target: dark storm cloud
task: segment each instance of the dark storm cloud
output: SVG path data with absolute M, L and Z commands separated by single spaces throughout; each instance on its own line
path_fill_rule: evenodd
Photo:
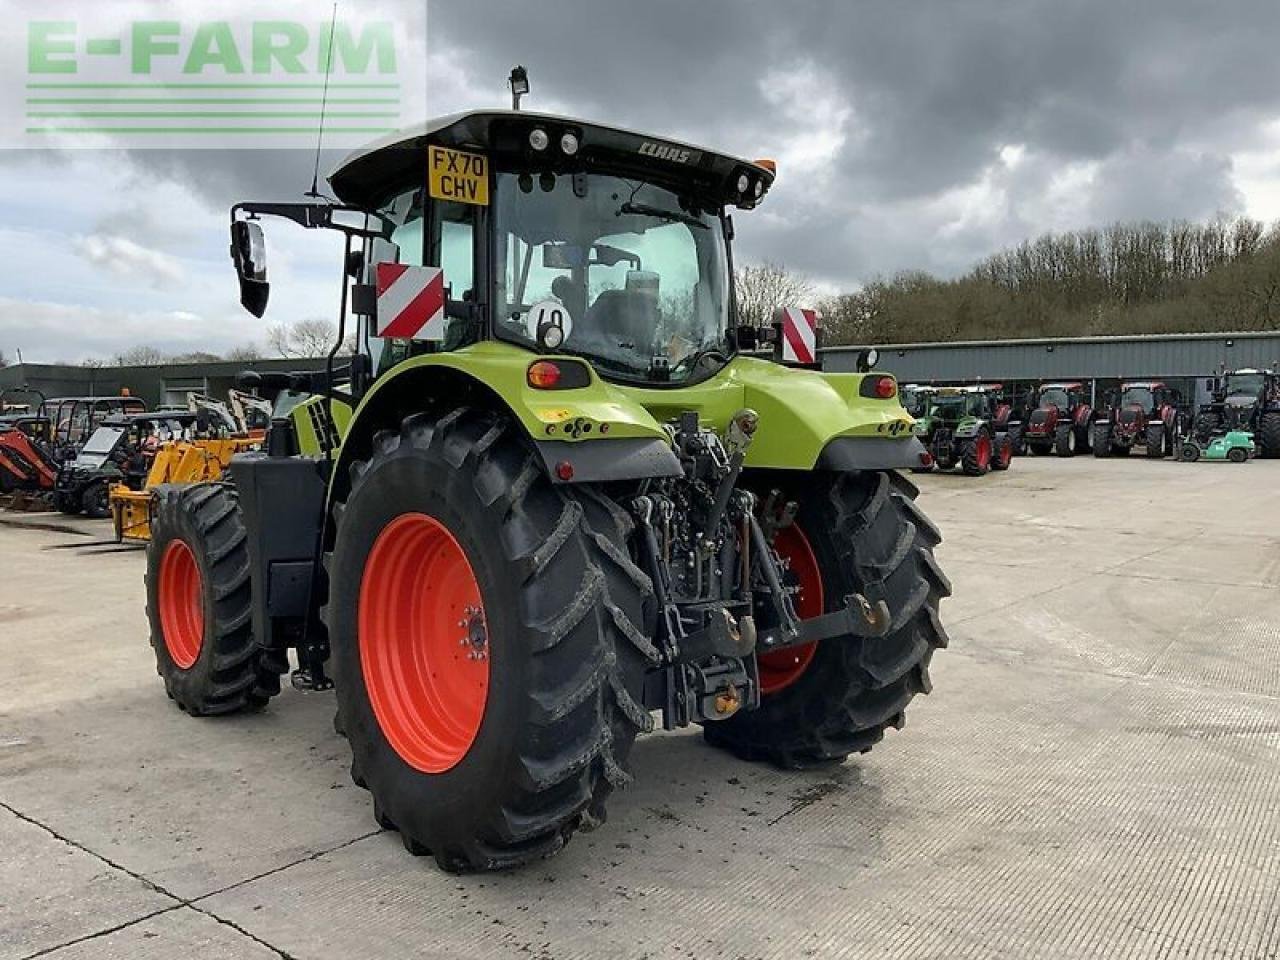
M 1280 30 L 1280 5 L 1272 0 L 1239 3 L 994 0 L 762 3 L 743 0 L 656 0 L 628 4 L 586 0 L 431 0 L 429 11 L 430 48 L 456 55 L 458 73 L 490 93 L 481 99 L 503 106 L 507 71 L 518 61 L 529 68 L 534 88 L 529 107 L 553 101 L 579 114 L 757 156 L 767 151 L 786 158 L 778 186 L 762 212 L 740 218 L 741 249 L 748 258 L 774 257 L 832 284 L 849 286 L 880 272 L 917 268 L 954 273 L 993 249 L 1042 231 L 1128 218 L 1201 218 L 1242 209 L 1243 199 L 1232 179 L 1231 152 L 1256 146 L 1258 124 L 1280 116 L 1280 60 L 1272 50 Z M 310 153 L 245 151 L 140 158 L 148 173 L 186 180 L 215 206 L 248 197 L 297 197 L 310 181 Z M 448 113 L 460 104 L 436 98 L 431 112 Z M 1015 163 L 1001 163 L 1000 150 L 1016 145 Z

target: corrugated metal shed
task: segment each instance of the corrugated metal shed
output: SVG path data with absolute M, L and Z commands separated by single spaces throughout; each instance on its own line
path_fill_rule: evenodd
M 955 381 L 979 379 L 1032 380 L 1067 378 L 1093 379 L 1199 377 L 1213 375 L 1223 363 L 1227 368 L 1280 366 L 1280 331 L 1266 332 L 1125 336 L 882 345 L 879 367 L 896 375 L 902 382 Z M 823 368 L 833 371 L 854 371 L 858 347 L 835 347 L 823 351 Z

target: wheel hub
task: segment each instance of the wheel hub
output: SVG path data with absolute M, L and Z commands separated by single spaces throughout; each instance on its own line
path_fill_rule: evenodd
M 418 512 L 395 517 L 381 532 L 369 553 L 361 582 L 358 622 L 358 644 L 366 691 L 379 726 L 390 745 L 407 764 L 424 773 L 443 773 L 458 764 L 467 754 L 480 730 L 487 700 L 490 657 L 486 619 L 479 584 L 464 550 L 450 531 L 437 519 Z

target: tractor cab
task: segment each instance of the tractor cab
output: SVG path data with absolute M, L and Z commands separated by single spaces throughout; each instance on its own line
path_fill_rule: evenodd
M 752 209 L 765 197 L 775 178 L 772 161 L 747 162 L 707 149 L 575 119 L 518 111 L 480 111 L 449 116 L 386 138 L 349 157 L 329 179 L 341 204 L 239 204 L 233 211 L 233 242 L 245 306 L 260 315 L 267 303 L 265 243 L 257 217 L 277 213 L 308 226 L 330 227 L 348 233 L 348 267 L 356 281 L 350 308 L 357 318 L 360 355 L 349 378 L 357 400 L 372 380 L 412 357 L 452 351 L 483 342 L 503 342 L 536 353 L 581 357 L 606 381 L 664 387 L 699 382 L 727 365 L 740 344 L 734 322 L 729 249 L 733 228 L 730 209 Z

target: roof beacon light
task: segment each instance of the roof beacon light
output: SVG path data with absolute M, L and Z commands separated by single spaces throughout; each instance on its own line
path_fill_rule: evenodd
M 512 95 L 512 109 L 516 111 L 520 109 L 520 99 L 529 93 L 529 82 L 526 69 L 522 65 L 518 65 L 512 69 L 509 78 L 509 85 Z

